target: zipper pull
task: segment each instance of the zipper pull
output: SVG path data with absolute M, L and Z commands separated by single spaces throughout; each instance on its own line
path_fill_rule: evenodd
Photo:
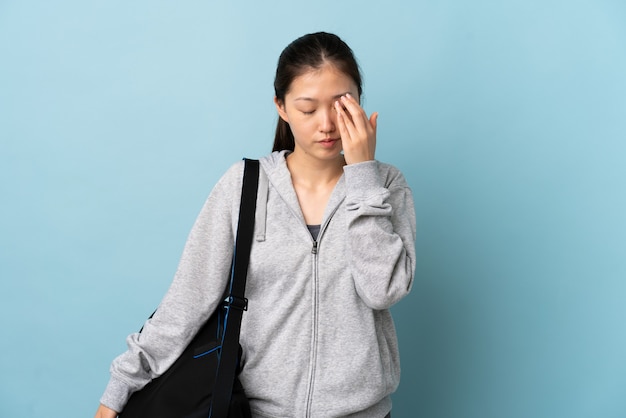
M 312 250 L 312 254 L 317 254 L 317 248 L 318 244 L 316 240 L 315 242 L 314 240 Z

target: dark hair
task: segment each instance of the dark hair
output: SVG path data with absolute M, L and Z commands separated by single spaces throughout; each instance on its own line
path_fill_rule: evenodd
M 280 55 L 277 66 L 274 84 L 275 96 L 278 101 L 284 103 L 285 97 L 294 79 L 308 71 L 321 68 L 324 64 L 329 63 L 345 74 L 351 77 L 357 86 L 359 97 L 362 93 L 362 80 L 358 64 L 350 47 L 336 35 L 323 32 L 317 32 L 300 37 L 287 46 Z M 279 117 L 276 130 L 273 151 L 288 150 L 293 151 L 295 146 L 293 135 L 289 124 Z

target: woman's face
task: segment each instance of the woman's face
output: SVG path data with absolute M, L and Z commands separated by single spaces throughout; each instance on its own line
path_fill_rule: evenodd
M 283 102 L 275 100 L 279 116 L 290 125 L 295 141 L 294 153 L 303 153 L 308 156 L 322 160 L 330 160 L 338 157 L 342 150 L 341 138 L 336 122 L 337 114 L 334 108 L 335 102 L 342 96 L 349 93 L 358 100 L 358 88 L 351 77 L 338 70 L 332 65 L 326 64 L 322 68 L 306 72 L 293 80 Z

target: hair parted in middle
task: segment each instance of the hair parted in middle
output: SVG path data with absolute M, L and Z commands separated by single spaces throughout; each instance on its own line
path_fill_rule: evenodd
M 362 94 L 362 78 L 358 64 L 350 47 L 336 35 L 324 32 L 317 32 L 302 36 L 291 43 L 282 51 L 278 61 L 274 83 L 275 96 L 278 102 L 283 104 L 286 96 L 294 79 L 308 71 L 320 69 L 326 64 L 330 64 L 343 73 L 352 78 L 357 87 L 359 98 Z M 295 145 L 294 138 L 288 123 L 279 117 L 276 129 L 273 151 L 288 150 L 293 152 Z

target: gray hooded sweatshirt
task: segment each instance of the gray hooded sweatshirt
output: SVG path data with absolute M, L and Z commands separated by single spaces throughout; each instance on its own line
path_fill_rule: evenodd
M 412 285 L 415 266 L 415 216 L 412 194 L 402 174 L 392 166 L 376 161 L 347 165 L 328 202 L 317 240 L 313 239 L 306 225 L 293 187 L 283 151 L 273 153 L 262 159 L 254 242 L 252 247 L 246 289 L 249 306 L 243 317 L 240 340 L 243 350 L 241 381 L 249 398 L 254 417 L 362 417 L 383 418 L 391 409 L 390 395 L 399 385 L 400 371 L 397 337 L 389 308 L 409 292 Z M 243 161 L 232 166 L 214 187 L 191 230 L 175 277 L 154 316 L 146 322 L 142 331 L 128 336 L 128 351 L 113 360 L 110 380 L 100 403 L 120 412 L 132 393 L 166 371 L 219 304 L 229 277 L 242 183 Z

